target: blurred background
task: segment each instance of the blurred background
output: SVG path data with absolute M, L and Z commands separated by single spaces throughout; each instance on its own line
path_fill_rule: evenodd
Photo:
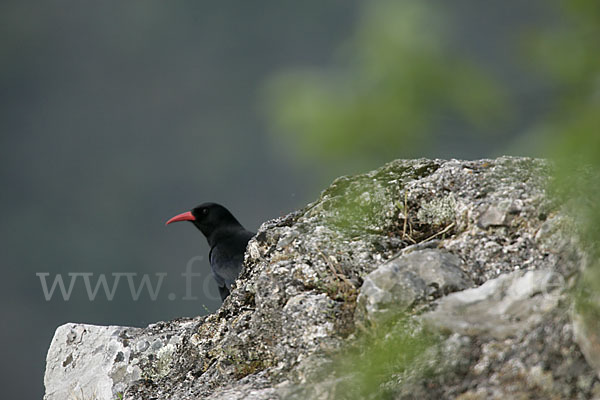
M 349 0 L 230 2 L 181 1 L 61 2 L 4 0 L 0 5 L 0 146 L 2 283 L 0 294 L 3 394 L 6 398 L 41 398 L 46 352 L 56 327 L 67 322 L 144 326 L 155 321 L 211 313 L 221 304 L 209 273 L 206 240 L 189 224 L 163 225 L 168 218 L 207 200 L 225 204 L 249 230 L 257 230 L 262 222 L 285 214 L 314 200 L 334 177 L 368 171 L 396 158 L 432 157 L 470 159 L 503 155 L 554 156 L 567 169 L 574 166 L 573 155 L 597 169 L 600 158 L 600 61 L 600 4 L 590 0 L 421 1 Z M 145 274 L 167 273 L 155 302 L 144 294 L 134 301 L 124 280 L 111 302 L 101 293 L 91 302 L 80 280 L 66 302 L 58 292 L 47 302 L 37 273 L 47 272 L 49 286 L 56 275 L 81 272 L 109 275 L 122 272 Z M 189 260 L 198 255 L 206 258 L 193 267 L 204 276 L 194 281 L 196 301 L 181 300 L 186 291 L 181 276 Z

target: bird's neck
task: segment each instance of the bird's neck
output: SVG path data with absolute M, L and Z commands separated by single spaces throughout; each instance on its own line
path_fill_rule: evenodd
M 234 224 L 222 227 L 215 229 L 207 235 L 205 235 L 208 243 L 211 248 L 221 241 L 230 237 L 241 229 L 244 229 L 241 224 Z

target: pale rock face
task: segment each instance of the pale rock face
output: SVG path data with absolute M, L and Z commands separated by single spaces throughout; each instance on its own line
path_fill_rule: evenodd
M 247 247 L 243 270 L 230 295 L 215 315 L 157 323 L 144 328 L 66 324 L 58 328 L 48 350 L 45 380 L 47 400 L 62 400 L 73 398 L 106 400 L 187 399 L 329 399 L 356 381 L 353 376 L 336 374 L 334 355 L 344 355 L 347 346 L 387 318 L 405 312 L 413 327 L 434 330 L 440 339 L 406 370 L 392 372 L 384 386 L 387 396 L 400 399 L 600 398 L 598 341 L 585 324 L 571 322 L 569 288 L 586 263 L 576 239 L 563 228 L 570 221 L 555 200 L 547 199 L 546 188 L 550 168 L 544 160 L 503 157 L 490 160 L 397 160 L 366 174 L 336 179 L 315 202 L 287 216 L 264 223 Z
M 47 355 L 47 365 L 44 381 L 46 389 L 44 400 L 73 399 L 117 399 L 131 383 L 144 378 L 160 378 L 168 374 L 175 349 L 191 326 L 198 324 L 195 320 L 181 321 L 176 332 L 159 325 L 151 325 L 146 329 L 117 326 L 100 326 L 85 324 L 68 323 L 57 328 Z
M 560 280 L 555 285 L 555 278 L 559 275 L 550 270 L 530 270 L 513 272 L 488 281 L 478 287 L 451 294 L 441 299 L 436 310 L 424 315 L 425 320 L 438 328 L 467 335 L 489 336 L 497 339 L 501 339 L 518 334 L 541 322 L 545 313 L 555 309 L 560 298 L 561 291 L 564 287 L 564 281 Z
M 79 395 L 82 399 L 92 398 L 106 399 L 114 397 L 119 389 L 123 391 L 127 383 L 141 378 L 141 369 L 130 361 L 131 349 L 124 336 L 138 333 L 139 329 L 114 326 L 100 326 L 77 324 L 66 324 L 59 327 L 56 331 L 47 356 L 47 367 L 45 377 L 46 394 L 44 398 L 48 400 L 55 399 L 66 399 Z

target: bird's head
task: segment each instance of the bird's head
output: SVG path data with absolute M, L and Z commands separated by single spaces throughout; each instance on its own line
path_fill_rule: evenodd
M 177 215 L 167 221 L 166 225 L 174 222 L 183 221 L 190 221 L 209 239 L 218 229 L 227 229 L 231 227 L 236 227 L 240 226 L 239 222 L 236 219 L 226 208 L 221 205 L 214 203 L 204 203 L 188 211 Z

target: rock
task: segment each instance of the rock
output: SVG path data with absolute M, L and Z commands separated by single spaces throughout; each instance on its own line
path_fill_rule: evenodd
M 510 219 L 511 215 L 515 215 L 520 213 L 522 206 L 522 201 L 519 199 L 505 199 L 496 204 L 492 204 L 486 207 L 484 212 L 479 216 L 478 223 L 479 227 L 485 229 L 490 227 L 494 227 L 506 225 Z
M 564 290 L 585 267 L 586 260 L 571 232 L 561 227 L 570 225 L 560 203 L 546 196 L 550 168 L 544 160 L 502 157 L 491 160 L 397 160 L 366 174 L 336 179 L 316 201 L 289 215 L 264 223 L 249 243 L 242 272 L 232 292 L 216 313 L 203 317 L 158 323 L 143 329 L 68 324 L 58 329 L 49 349 L 45 376 L 46 400 L 61 399 L 77 396 L 102 400 L 181 399 L 203 398 L 224 399 L 333 398 L 341 387 L 354 387 L 362 382 L 356 371 L 342 372 L 336 360 L 358 346 L 358 353 L 368 357 L 371 348 L 360 348 L 363 338 L 374 334 L 379 317 L 404 311 L 410 323 L 393 322 L 391 332 L 384 332 L 382 342 L 391 344 L 397 332 L 418 341 L 427 331 L 422 323 L 440 328 L 431 334 L 438 338 L 404 368 L 402 363 L 390 363 L 377 377 L 384 380 L 372 389 L 372 397 L 407 398 L 591 398 L 600 395 L 600 381 L 574 341 L 574 327 L 569 317 L 570 298 Z
M 539 322 L 503 339 L 498 339 L 488 335 L 477 335 L 467 336 L 456 333 L 452 334 L 438 346 L 436 355 L 420 362 L 429 362 L 426 379 L 421 375 L 411 381 L 406 379 L 397 388 L 394 398 L 402 399 L 423 398 L 497 399 L 516 398 L 555 399 L 596 399 L 600 393 L 600 383 L 593 370 L 587 363 L 574 340 L 573 330 L 568 311 L 562 303 L 568 300 L 563 292 L 555 309 L 547 311 Z
M 482 228 L 487 228 L 491 226 L 500 226 L 505 224 L 507 217 L 505 213 L 496 206 L 490 205 L 492 206 L 487 207 L 486 211 L 481 215 L 478 221 L 478 225 Z
M 373 322 L 391 313 L 392 315 L 403 312 L 418 301 L 422 302 L 427 299 L 436 298 L 454 291 L 465 289 L 473 284 L 471 280 L 461 269 L 462 262 L 456 255 L 440 250 L 426 249 L 416 251 L 391 259 L 366 276 L 357 300 L 357 321 L 362 322 L 369 320 Z
M 425 202 L 421 205 L 417 215 L 418 220 L 424 223 L 436 226 L 446 225 L 454 222 L 456 215 L 456 201 L 453 194 L 451 193 L 443 198 L 435 198 L 429 202 Z
M 99 398 L 103 399 L 114 398 L 119 390 L 123 391 L 129 383 L 141 378 L 141 369 L 133 364 L 128 364 L 132 349 L 127 340 L 130 335 L 138 333 L 139 329 L 114 326 L 99 326 L 75 324 L 66 324 L 57 328 L 47 355 L 47 367 L 44 380 L 46 389 L 45 400 L 66 399 L 74 395 L 83 398 Z
M 600 377 L 600 332 L 596 329 L 592 329 L 589 325 L 591 324 L 580 314 L 573 311 L 572 316 L 573 321 L 574 339 L 579 346 L 588 363 L 594 368 Z M 593 328 L 597 328 L 597 320 L 596 323 Z
M 519 271 L 504 275 L 486 282 L 481 286 L 453 293 L 441 299 L 436 310 L 425 314 L 423 318 L 437 328 L 467 335 L 490 336 L 498 339 L 502 339 L 524 331 L 542 321 L 545 313 L 554 309 L 557 305 L 561 289 L 565 289 L 563 277 L 550 270 L 533 270 L 531 271 Z
M 158 379 L 169 374 L 176 348 L 194 325 L 198 324 L 198 320 L 193 319 L 154 324 L 145 329 L 115 326 L 99 326 L 84 324 L 67 323 L 57 328 L 47 355 L 47 366 L 44 379 L 46 390 L 44 400 L 59 400 L 71 398 L 94 399 L 115 399 L 126 390 L 132 382 L 142 379 Z

